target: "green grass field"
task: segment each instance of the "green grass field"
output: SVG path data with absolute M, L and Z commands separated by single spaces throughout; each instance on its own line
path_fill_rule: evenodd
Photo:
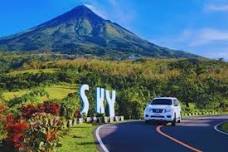
M 71 93 L 78 91 L 75 89 L 77 89 L 76 85 L 70 84 L 60 84 L 58 85 L 46 86 L 45 89 L 48 93 L 49 95 L 49 99 L 53 100 L 56 99 L 60 100 L 67 96 L 70 92 Z M 29 92 L 29 90 L 28 89 L 24 89 L 26 90 L 22 90 L 13 92 L 3 92 L 2 97 L 5 101 L 8 101 L 16 97 L 19 97 Z M 46 100 L 45 98 L 44 100 Z
M 98 150 L 96 148 L 96 144 L 95 140 L 93 136 L 93 132 L 96 126 L 94 126 L 91 124 L 82 124 L 75 127 L 69 129 L 69 131 L 67 130 L 66 129 L 65 134 L 60 140 L 61 146 L 57 148 L 57 152 L 94 152 L 98 152 Z

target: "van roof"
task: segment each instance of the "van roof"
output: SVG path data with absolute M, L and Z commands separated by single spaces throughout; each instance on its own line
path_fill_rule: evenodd
M 178 99 L 176 97 L 157 97 L 153 99 L 171 99 L 169 100 Z

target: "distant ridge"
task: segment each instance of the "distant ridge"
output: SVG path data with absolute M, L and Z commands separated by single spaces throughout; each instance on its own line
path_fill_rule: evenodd
M 181 51 L 178 51 L 162 47 L 159 46 L 142 39 L 133 33 L 124 28 L 119 25 L 108 20 L 106 20 L 97 15 L 87 7 L 83 5 L 81 5 L 64 14 L 44 23 L 30 29 L 24 32 L 13 35 L 6 37 L 0 38 L 0 50 L 7 51 L 49 51 L 56 52 L 64 54 L 72 54 L 82 56 L 96 56 L 100 57 L 121 58 L 155 57 L 162 58 L 198 58 L 199 56 Z

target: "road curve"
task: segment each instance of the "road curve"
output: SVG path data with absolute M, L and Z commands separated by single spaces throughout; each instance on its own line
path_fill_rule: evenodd
M 107 151 L 114 152 L 164 152 L 168 151 L 183 152 L 199 151 L 208 152 L 228 152 L 228 136 L 217 132 L 214 128 L 215 125 L 224 121 L 228 121 L 228 114 L 227 116 L 207 117 L 203 117 L 191 118 L 183 120 L 181 124 L 179 124 L 175 127 L 169 126 L 165 126 L 147 125 L 142 121 L 136 121 L 128 122 L 117 124 L 113 124 L 105 125 L 99 129 L 98 133 Z M 102 152 L 102 148 L 100 148 Z

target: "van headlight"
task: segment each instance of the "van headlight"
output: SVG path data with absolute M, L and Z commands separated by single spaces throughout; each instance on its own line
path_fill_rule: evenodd
M 146 107 L 145 111 L 146 113 L 150 112 L 150 108 L 148 107 Z
M 164 111 L 165 113 L 170 112 L 172 112 L 172 109 L 165 109 Z

